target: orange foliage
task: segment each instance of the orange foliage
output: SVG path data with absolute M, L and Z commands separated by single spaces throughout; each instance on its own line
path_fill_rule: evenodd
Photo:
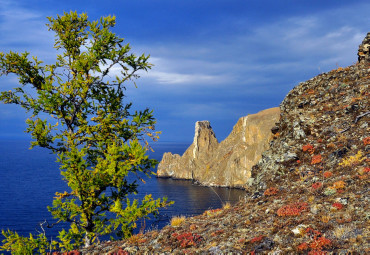
M 311 164 L 314 165 L 312 164 L 317 164 L 322 162 L 322 157 L 319 153 L 319 155 L 315 155 L 312 157 Z
M 323 173 L 324 178 L 328 178 L 332 176 L 334 174 L 332 172 L 328 171 L 327 171 Z
M 365 146 L 370 144 L 370 137 L 367 137 L 363 139 L 363 142 Z
M 266 189 L 264 193 L 265 196 L 272 196 L 277 194 L 278 193 L 278 189 L 277 189 L 273 187 Z
M 250 243 L 260 242 L 265 236 L 261 235 L 262 236 L 254 237 L 254 238 L 250 240 Z
M 340 202 L 336 202 L 332 204 L 332 206 L 339 210 L 343 208 L 343 204 L 339 203 Z
M 297 251 L 303 251 L 308 249 L 308 244 L 305 242 L 303 243 L 299 245 L 298 245 L 297 249 L 299 250 Z
M 312 154 L 314 153 L 314 149 L 313 145 L 309 144 L 305 144 L 307 145 L 303 145 L 302 148 L 303 152 L 304 152 L 308 151 L 311 155 Z
M 312 184 L 312 188 L 316 190 L 317 189 L 321 188 L 322 187 L 322 183 L 321 182 L 317 182 Z
M 344 181 L 338 181 L 334 183 L 333 186 L 335 189 L 343 189 L 346 185 Z
M 301 214 L 301 212 L 307 210 L 308 206 L 308 204 L 304 202 L 296 202 L 298 203 L 293 203 L 282 207 L 277 210 L 277 215 L 280 216 L 297 216 Z

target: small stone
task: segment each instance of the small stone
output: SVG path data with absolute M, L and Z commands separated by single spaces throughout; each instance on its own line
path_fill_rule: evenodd
M 310 210 L 312 214 L 317 214 L 319 210 L 319 206 L 318 205 L 314 205 L 310 207 L 312 208 Z
M 299 225 L 293 229 L 291 230 L 294 234 L 296 236 L 301 236 L 303 235 L 305 230 L 308 226 L 303 224 L 301 224 Z
M 347 205 L 348 203 L 348 198 L 336 198 L 335 201 L 344 205 Z
M 297 154 L 295 153 L 289 152 L 285 154 L 284 155 L 284 162 L 288 162 L 293 160 L 297 160 L 298 158 Z

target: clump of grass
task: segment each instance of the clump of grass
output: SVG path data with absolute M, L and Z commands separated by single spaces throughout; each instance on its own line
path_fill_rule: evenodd
M 186 217 L 184 216 L 176 216 L 172 218 L 170 224 L 171 222 L 171 226 L 175 226 L 173 227 L 179 226 L 184 222 L 185 222 Z
M 231 208 L 231 204 L 228 202 L 227 202 L 223 205 L 223 209 L 230 209 Z

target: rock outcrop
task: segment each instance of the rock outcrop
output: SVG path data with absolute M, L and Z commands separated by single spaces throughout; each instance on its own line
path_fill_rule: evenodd
M 364 63 L 370 63 L 370 32 L 369 32 L 362 42 L 359 47 L 358 54 L 358 62 L 363 64 Z
M 260 159 L 263 152 L 269 147 L 269 143 L 273 136 L 271 130 L 279 119 L 280 113 L 279 108 L 272 108 L 240 118 L 227 138 L 219 144 L 208 120 L 196 122 L 195 129 L 195 134 L 193 143 L 185 152 L 182 156 L 170 153 L 165 153 L 162 160 L 158 166 L 157 175 L 160 177 L 169 177 L 181 179 L 190 179 L 195 181 L 202 185 L 211 186 L 245 187 L 247 181 L 250 176 L 250 170 Z
M 185 152 L 182 156 L 170 152 L 164 153 L 163 157 L 161 161 L 158 166 L 157 175 L 160 177 L 170 177 L 178 179 L 193 179 L 197 176 L 199 176 L 199 168 L 202 168 L 202 166 L 207 164 L 209 160 L 217 149 L 219 144 L 215 135 L 213 131 L 209 121 L 198 121 L 195 125 L 195 133 L 193 142 L 189 148 Z

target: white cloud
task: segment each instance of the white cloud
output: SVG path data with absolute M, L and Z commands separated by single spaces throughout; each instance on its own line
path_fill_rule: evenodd
M 48 30 L 45 24 L 47 23 L 46 15 L 40 12 L 34 10 L 26 9 L 18 5 L 16 1 L 1 1 L 0 8 L 0 33 L 1 37 L 0 44 L 1 49 L 6 52 L 10 50 L 20 52 L 27 51 L 43 60 L 47 61 L 54 58 L 55 54 L 55 50 L 53 49 L 54 39 L 53 33 Z
M 202 73 L 186 74 L 166 72 L 156 71 L 157 70 L 149 72 L 147 75 L 144 75 L 148 78 L 153 78 L 157 83 L 162 84 L 174 85 L 183 84 L 190 86 L 197 85 L 202 85 L 200 86 L 208 85 L 213 84 L 211 85 L 216 85 L 220 83 L 224 83 L 228 78 L 226 76 L 218 75 L 200 74 Z

